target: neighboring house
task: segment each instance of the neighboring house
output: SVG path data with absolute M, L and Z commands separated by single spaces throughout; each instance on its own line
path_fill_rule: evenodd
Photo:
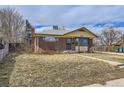
M 121 41 L 120 39 L 117 43 L 113 44 L 114 48 L 116 51 L 117 52 L 123 52 L 124 54 L 124 35 L 121 39 Z
M 34 52 L 36 53 L 49 52 L 60 52 L 67 51 L 84 52 L 89 52 L 90 49 L 93 45 L 93 38 L 97 37 L 96 36 L 96 35 L 84 27 L 79 28 L 71 31 L 72 30 L 66 30 L 63 28 L 61 29 L 56 26 L 55 27 L 54 25 L 52 30 L 42 30 L 42 31 L 39 29 L 35 29 L 33 35 Z

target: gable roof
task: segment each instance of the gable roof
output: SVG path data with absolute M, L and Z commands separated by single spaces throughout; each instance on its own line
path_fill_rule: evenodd
M 84 27 L 80 27 L 82 28 L 78 28 L 74 30 L 66 30 L 62 29 L 54 30 L 47 29 L 43 30 L 42 28 L 42 32 L 40 29 L 35 29 L 35 34 L 48 35 L 62 35 L 60 36 L 64 35 L 77 31 L 84 31 L 88 32 L 92 35 L 96 37 L 97 37 L 97 36 L 86 28 Z
M 37 33 L 35 34 L 41 34 L 54 35 L 63 35 L 69 32 L 72 32 L 68 30 L 42 30 L 44 31 L 40 31 Z
M 96 35 L 92 32 L 86 28 L 85 27 L 81 27 L 79 28 L 78 28 L 70 32 L 66 33 L 66 34 L 76 31 L 85 31 L 90 33 L 96 37 L 98 36 Z

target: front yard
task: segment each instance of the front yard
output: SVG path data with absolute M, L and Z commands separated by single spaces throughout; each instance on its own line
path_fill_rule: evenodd
M 28 54 L 18 54 L 20 55 L 10 54 L 5 60 L 4 58 L 5 63 L 1 63 L 0 66 L 0 86 L 29 86 L 48 87 L 58 87 L 63 86 L 65 87 L 82 86 L 97 83 L 99 83 L 104 84 L 105 82 L 106 81 L 124 77 L 124 69 L 121 69 L 115 66 L 110 65 L 104 62 L 102 62 L 95 60 L 88 59 L 78 56 L 76 56 L 72 54 L 62 54 L 48 55 Z

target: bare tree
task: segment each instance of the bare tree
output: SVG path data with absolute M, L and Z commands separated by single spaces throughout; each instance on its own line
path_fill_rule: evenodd
M 12 43 L 18 43 L 22 42 L 23 35 L 25 30 L 24 29 L 24 22 L 22 14 L 21 16 L 20 13 L 17 12 L 16 9 L 8 7 L 9 8 L 6 8 L 0 9 L 0 30 L 4 35 L 7 42 Z
M 24 41 L 25 31 L 23 16 L 14 8 L 11 8 L 10 7 L 6 8 L 0 9 L 0 32 L 4 35 L 4 39 L 7 43 L 11 43 L 12 49 L 13 50 L 15 51 L 16 50 L 16 46 L 17 42 L 18 44 L 23 42 Z
M 119 40 L 120 40 L 121 35 L 121 31 L 113 28 L 112 27 L 102 30 L 102 32 L 100 36 L 99 37 L 102 45 L 104 45 L 108 47 L 108 51 L 109 51 L 111 46 Z

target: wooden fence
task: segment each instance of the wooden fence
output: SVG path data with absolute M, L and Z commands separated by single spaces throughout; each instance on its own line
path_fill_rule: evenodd
M 8 54 L 9 50 L 9 46 L 10 45 L 6 44 L 4 49 L 0 49 L 0 60 L 1 60 Z

